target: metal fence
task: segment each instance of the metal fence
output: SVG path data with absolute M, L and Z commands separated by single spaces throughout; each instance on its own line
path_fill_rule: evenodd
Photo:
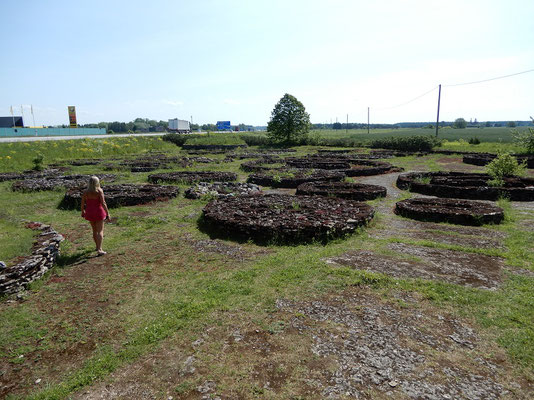
M 60 136 L 69 136 L 92 135 L 102 135 L 106 134 L 106 129 L 102 128 L 0 128 L 0 137 L 29 137 Z

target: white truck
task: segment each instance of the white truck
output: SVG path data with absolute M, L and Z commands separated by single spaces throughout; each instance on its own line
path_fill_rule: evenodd
M 181 120 L 176 118 L 174 119 L 169 119 L 168 123 L 168 127 L 169 131 L 175 132 L 178 133 L 191 133 L 191 131 L 190 122 L 186 120 Z

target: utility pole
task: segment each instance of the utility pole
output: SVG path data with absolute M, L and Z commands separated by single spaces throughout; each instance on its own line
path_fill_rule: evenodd
M 348 132 L 348 115 L 347 113 L 346 127 L 346 135 Z
M 438 137 L 439 121 L 440 104 L 441 88 L 441 84 L 439 84 L 438 99 L 437 115 L 436 130 L 435 136 Z
M 370 125 L 370 116 L 369 118 L 370 112 L 370 107 L 368 107 L 368 119 L 367 128 L 367 132 L 369 135 Z

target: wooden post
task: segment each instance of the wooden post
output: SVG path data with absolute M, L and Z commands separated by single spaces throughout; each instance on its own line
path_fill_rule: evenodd
M 439 84 L 438 99 L 437 115 L 436 130 L 435 136 L 438 137 L 439 121 L 440 104 L 441 88 L 441 84 Z
M 369 125 L 369 119 L 370 121 L 369 116 L 370 112 L 370 108 L 368 106 L 368 119 L 367 130 L 369 135 L 369 128 L 370 130 Z

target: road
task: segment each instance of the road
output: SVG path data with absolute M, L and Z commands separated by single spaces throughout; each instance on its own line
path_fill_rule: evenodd
M 85 139 L 101 139 L 123 137 L 155 136 L 155 137 L 164 135 L 167 133 L 139 133 L 137 134 L 116 134 L 94 135 L 70 136 L 55 136 L 20 137 L 4 137 L 0 138 L 0 143 L 21 142 L 43 141 L 60 140 Z

